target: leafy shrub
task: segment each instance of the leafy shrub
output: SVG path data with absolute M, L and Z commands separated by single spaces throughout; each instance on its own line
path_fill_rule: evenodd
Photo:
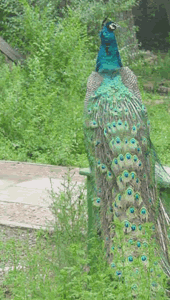
M 0 100 L 1 104 L 0 123 L 1 129 L 1 139 L 10 144 L 10 160 L 17 159 L 23 161 L 32 160 L 38 162 L 63 165 L 74 164 L 78 162 L 80 155 L 84 159 L 85 155 L 82 126 L 83 102 L 85 91 L 85 82 L 90 72 L 92 64 L 91 55 L 88 51 L 87 42 L 88 44 L 87 31 L 86 26 L 81 23 L 77 16 L 70 10 L 67 18 L 60 22 L 57 26 L 53 19 L 48 23 L 46 9 L 42 12 L 29 6 L 26 1 L 22 1 L 24 12 L 22 15 L 22 23 L 23 31 L 21 30 L 19 38 L 21 41 L 24 36 L 24 44 L 30 55 L 26 61 L 24 66 L 14 66 L 11 73 L 5 64 L 1 69 L 0 74 L 1 80 L 0 85 L 1 93 Z M 0 155 L 2 159 L 9 159 L 7 154 L 1 148 Z

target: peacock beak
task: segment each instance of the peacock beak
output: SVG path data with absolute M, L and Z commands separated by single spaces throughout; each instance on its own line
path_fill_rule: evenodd
M 117 28 L 121 28 L 122 27 L 118 24 L 114 22 L 114 26 Z

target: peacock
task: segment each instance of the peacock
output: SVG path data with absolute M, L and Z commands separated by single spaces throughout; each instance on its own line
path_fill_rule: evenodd
M 134 296 L 138 294 L 138 287 L 143 270 L 151 275 L 149 289 L 152 297 L 157 291 L 162 289 L 161 273 L 170 278 L 169 242 L 168 235 L 169 217 L 165 209 L 161 198 L 160 188 L 170 187 L 170 178 L 162 166 L 150 138 L 150 122 L 148 118 L 146 108 L 143 104 L 137 83 L 137 79 L 133 72 L 127 67 L 123 67 L 115 36 L 115 30 L 119 25 L 105 19 L 102 24 L 102 29 L 100 33 L 101 43 L 96 62 L 96 69 L 88 78 L 86 95 L 84 105 L 84 132 L 86 149 L 92 176 L 94 213 L 99 215 L 99 225 L 105 249 L 106 258 L 114 274 L 119 278 L 124 278 L 126 284 L 130 285 Z M 149 247 L 147 238 L 148 228 L 150 229 L 150 238 L 149 243 L 153 244 L 155 256 L 161 257 L 159 262 L 155 259 L 152 269 L 149 259 Z M 125 276 L 127 267 L 131 272 L 130 278 Z M 157 176 L 157 182 L 155 178 L 155 172 Z

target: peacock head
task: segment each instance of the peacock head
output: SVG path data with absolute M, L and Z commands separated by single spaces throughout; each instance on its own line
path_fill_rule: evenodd
M 112 21 L 110 21 L 106 23 L 105 20 L 107 19 L 105 19 L 102 24 L 102 30 L 100 32 L 100 36 L 102 43 L 110 43 L 114 41 L 115 39 L 115 35 L 114 31 L 115 31 L 117 27 L 121 27 L 119 25 Z
M 115 34 L 114 32 L 116 28 L 121 26 L 117 25 L 114 21 L 105 22 L 107 18 L 103 21 L 102 25 L 102 29 L 100 33 L 101 43 L 96 63 L 96 72 L 102 73 L 106 75 L 111 72 L 115 71 L 119 69 L 123 66 L 121 60 L 116 40 Z

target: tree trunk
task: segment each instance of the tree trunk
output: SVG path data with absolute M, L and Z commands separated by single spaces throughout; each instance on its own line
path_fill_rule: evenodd
M 136 52 L 138 49 L 138 42 L 136 36 L 136 32 L 134 28 L 134 20 L 132 12 L 132 10 L 131 10 L 129 11 L 120 12 L 118 15 L 118 20 L 123 21 L 123 20 L 126 21 L 128 20 L 128 27 L 123 27 L 119 28 L 119 32 L 120 32 L 119 36 L 116 38 L 119 40 L 119 44 L 120 44 L 122 48 L 128 46 L 127 50 L 131 52 L 131 54 L 136 53 Z

